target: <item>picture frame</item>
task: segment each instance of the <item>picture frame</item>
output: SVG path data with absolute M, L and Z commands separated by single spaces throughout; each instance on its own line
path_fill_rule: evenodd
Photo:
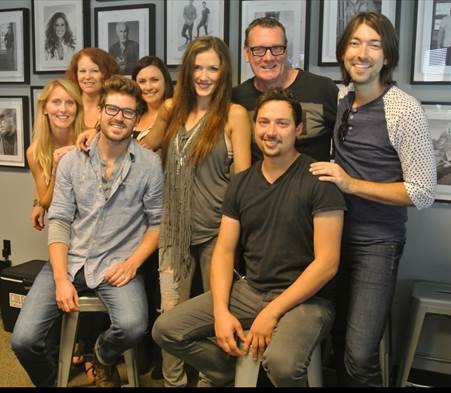
M 336 53 L 336 45 L 351 17 L 360 12 L 365 11 L 378 11 L 388 17 L 394 26 L 399 36 L 400 0 L 320 0 L 320 20 L 318 54 L 318 66 L 337 66 Z
M 0 10 L 0 83 L 5 84 L 28 84 L 30 79 L 29 60 L 29 38 L 28 34 L 29 30 L 29 10 L 24 8 Z
M 228 45 L 229 7 L 229 0 L 166 0 L 164 5 L 165 25 L 165 46 L 164 61 L 168 67 L 176 67 L 181 63 L 184 52 L 189 42 L 197 36 L 207 35 L 206 34 L 220 38 Z M 195 16 L 193 21 L 190 25 L 184 23 L 184 14 L 186 11 L 186 15 Z
M 130 76 L 137 61 L 143 56 L 155 54 L 155 4 L 142 4 L 138 5 L 134 5 L 103 7 L 94 8 L 95 22 L 95 46 L 108 52 L 115 58 L 119 65 L 121 74 Z
M 411 84 L 451 84 L 451 0 L 416 0 L 415 4 L 414 19 L 414 27 L 411 70 Z
M 33 42 L 33 55 L 34 73 L 39 74 L 64 73 L 68 67 L 73 54 L 85 47 L 90 47 L 89 25 L 90 26 L 89 0 L 32 0 Z
M 27 167 L 27 163 L 25 157 L 25 152 L 29 143 L 29 125 L 28 100 L 28 96 L 0 96 L 0 166 L 15 167 Z
M 240 0 L 240 32 L 239 41 L 240 45 L 239 56 L 239 84 L 254 76 L 250 66 L 245 60 L 243 54 L 245 31 L 248 25 L 255 19 L 259 17 L 268 16 L 276 17 L 286 28 L 288 60 L 293 67 L 298 67 L 308 71 L 308 56 L 309 28 L 310 0 L 280 0 L 276 2 L 271 0 Z
M 31 128 L 32 128 L 36 117 L 37 103 L 39 94 L 43 91 L 44 87 L 45 86 L 39 85 L 40 86 L 35 85 L 31 85 L 33 86 L 30 86 L 30 95 L 31 111 L 31 115 L 32 123 Z M 30 142 L 32 141 L 31 137 L 32 135 L 30 131 L 30 133 Z
M 434 147 L 435 157 L 437 169 L 437 179 L 436 202 L 451 202 L 451 102 L 428 102 L 426 101 L 421 103 L 428 120 L 429 127 Z

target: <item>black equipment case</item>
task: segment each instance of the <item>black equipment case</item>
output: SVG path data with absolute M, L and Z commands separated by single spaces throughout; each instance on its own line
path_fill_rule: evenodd
M 37 275 L 47 261 L 41 260 L 32 260 L 27 262 L 6 268 L 1 271 L 0 280 L 0 295 L 1 315 L 5 331 L 12 332 L 19 313 L 27 294 Z

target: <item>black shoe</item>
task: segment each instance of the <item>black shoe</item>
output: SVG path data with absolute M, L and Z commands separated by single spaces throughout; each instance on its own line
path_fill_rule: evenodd
M 101 363 L 98 359 L 96 354 L 94 354 L 94 370 L 96 381 L 96 387 L 121 387 L 121 382 L 119 374 L 115 365 L 110 366 L 106 366 Z

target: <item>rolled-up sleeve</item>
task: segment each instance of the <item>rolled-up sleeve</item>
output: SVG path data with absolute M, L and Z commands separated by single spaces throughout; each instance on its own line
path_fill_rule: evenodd
M 48 218 L 50 220 L 57 219 L 69 224 L 73 223 L 76 208 L 71 171 L 73 170 L 74 162 L 73 158 L 75 153 L 77 152 L 73 151 L 67 153 L 60 161 L 57 168 L 55 186 L 52 201 L 49 209 Z
M 436 164 L 433 146 L 428 124 L 425 114 L 420 104 L 406 106 L 404 111 L 399 118 L 399 122 L 396 127 L 397 131 L 394 139 L 392 142 L 398 154 L 401 164 L 405 188 L 410 199 L 417 209 L 427 208 L 433 204 L 435 197 L 435 193 L 437 181 Z
M 148 230 L 154 230 L 158 231 L 162 213 L 163 203 L 163 186 L 164 178 L 161 163 L 159 158 L 157 158 L 153 161 L 152 165 L 147 183 L 147 187 L 145 193 L 143 201 L 148 224 Z

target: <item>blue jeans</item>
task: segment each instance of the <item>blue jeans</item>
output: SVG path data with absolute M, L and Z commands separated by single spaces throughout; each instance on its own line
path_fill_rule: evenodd
M 50 264 L 46 264 L 36 278 L 27 296 L 14 328 L 12 339 L 12 348 L 20 362 L 36 386 L 54 386 L 57 373 L 57 357 L 55 351 L 50 351 L 47 344 L 49 340 L 53 342 L 58 342 L 58 330 L 53 328 L 63 313 L 57 307 L 55 297 L 55 285 Z M 148 330 L 148 311 L 147 300 L 142 276 L 138 275 L 123 287 L 115 287 L 103 282 L 94 290 L 106 305 L 111 321 L 111 327 L 99 335 L 97 344 L 99 359 L 106 364 L 115 364 L 123 352 L 136 344 Z M 73 283 L 78 292 L 87 290 L 83 268 L 77 272 Z
M 370 245 L 342 244 L 340 268 L 336 278 L 337 292 L 336 317 L 332 335 L 336 361 L 337 379 L 338 384 L 342 386 L 381 386 L 381 374 L 379 362 L 379 345 L 390 313 L 396 282 L 399 261 L 402 255 L 404 243 L 382 243 Z
M 153 326 L 152 335 L 155 341 L 161 347 L 191 365 L 215 386 L 230 386 L 234 379 L 236 358 L 225 353 L 215 342 L 214 319 L 212 305 L 211 293 L 207 292 L 180 304 L 171 311 L 161 314 Z M 304 386 L 311 354 L 316 345 L 328 334 L 333 324 L 334 314 L 333 304 L 328 300 L 314 296 L 305 302 L 292 308 L 280 318 L 273 334 L 272 339 L 263 355 L 262 364 L 271 382 L 278 387 L 295 387 Z M 253 289 L 244 278 L 233 283 L 231 292 L 229 309 L 238 319 L 244 329 L 249 329 L 258 313 L 271 301 L 283 291 L 281 290 L 262 292 Z

